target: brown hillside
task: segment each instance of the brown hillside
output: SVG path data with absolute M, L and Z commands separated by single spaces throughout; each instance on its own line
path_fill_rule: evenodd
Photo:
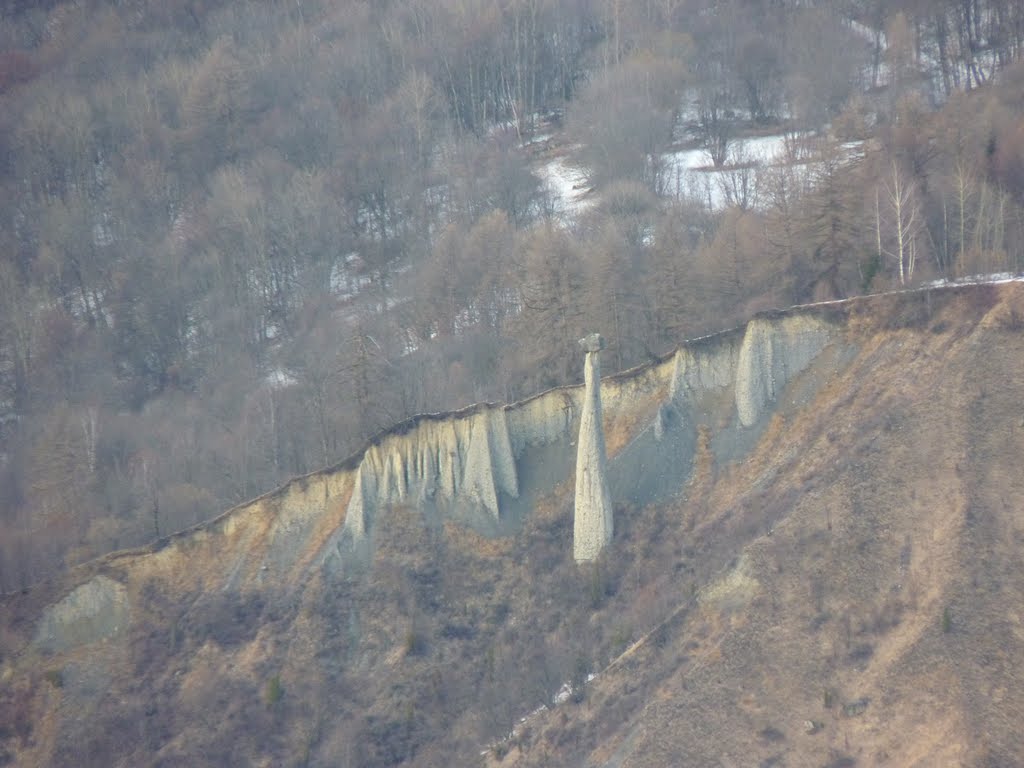
M 0 603 L 0 760 L 19 765 L 406 765 L 639 766 L 694 765 L 1014 765 L 1024 751 L 1019 725 L 1024 716 L 1021 540 L 1024 530 L 1017 456 L 1023 455 L 1024 287 L 1016 283 L 881 296 L 762 315 L 745 328 L 688 344 L 678 354 L 603 382 L 616 526 L 614 543 L 600 563 L 580 569 L 571 560 L 571 473 L 577 389 L 556 390 L 505 408 L 485 407 L 402 425 L 341 466 L 312 475 L 149 549 L 112 555 Z M 449 460 L 464 469 L 462 487 L 446 497 L 442 478 Z M 479 490 L 490 482 L 502 505 L 491 518 Z M 497 423 L 508 440 L 511 464 L 494 448 Z M 551 700 L 567 681 L 576 694 L 555 707 Z
M 870 300 L 851 308 L 850 329 L 856 329 L 860 347 L 855 360 L 798 413 L 786 414 L 748 460 L 731 468 L 709 487 L 689 544 L 698 563 L 731 541 L 735 559 L 691 599 L 682 596 L 677 611 L 651 635 L 617 659 L 588 689 L 587 703 L 547 717 L 535 729 L 530 750 L 516 750 L 506 765 L 599 765 L 620 767 L 681 765 L 766 766 L 1013 766 L 1024 760 L 1024 690 L 1020 672 L 1024 649 L 1022 558 L 1024 481 L 1018 468 L 1024 445 L 1024 423 L 1019 408 L 1024 360 L 1020 288 L 979 288 L 964 292 L 929 312 L 920 295 L 902 304 Z M 688 502 L 677 513 L 693 516 Z

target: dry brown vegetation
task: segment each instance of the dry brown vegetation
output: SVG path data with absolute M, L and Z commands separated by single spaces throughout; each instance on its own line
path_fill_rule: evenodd
M 1021 523 L 1017 465 L 1024 441 L 1017 410 L 1024 338 L 1008 320 L 1024 303 L 1019 284 L 874 297 L 822 309 L 847 328 L 841 343 L 856 353 L 841 366 L 826 355 L 787 388 L 816 393 L 806 405 L 781 398 L 774 416 L 742 463 L 724 463 L 713 455 L 713 427 L 704 427 L 684 497 L 643 509 L 618 505 L 614 543 L 600 562 L 580 568 L 571 561 L 571 483 L 537 505 L 514 536 L 487 540 L 455 523 L 436 526 L 411 507 L 381 510 L 372 562 L 346 576 L 249 573 L 234 583 L 210 544 L 219 540 L 229 561 L 245 548 L 197 530 L 162 550 L 108 558 L 0 603 L 0 709 L 4 714 L 0 748 L 14 764 L 220 765 L 226 763 L 357 766 L 474 764 L 651 766 L 737 762 L 776 765 L 1011 765 L 1022 747 L 1015 714 L 1021 711 Z M 40 611 L 97 572 L 128 585 L 133 613 L 128 633 L 66 652 L 47 653 L 31 645 Z M 255 508 L 220 525 L 243 543 L 265 520 Z M 578 696 L 508 732 L 567 682 L 576 683 Z

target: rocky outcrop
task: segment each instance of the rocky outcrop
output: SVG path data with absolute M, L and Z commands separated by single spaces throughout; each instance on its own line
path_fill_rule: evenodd
M 738 357 L 735 376 L 735 396 L 738 415 L 741 425 L 748 427 L 755 424 L 789 381 L 808 366 L 830 340 L 832 334 L 829 325 L 817 318 L 803 313 L 779 318 L 756 318 L 748 323 Z
M 346 524 L 357 537 L 365 535 L 375 509 L 385 505 L 426 501 L 451 505 L 460 497 L 477 505 L 496 519 L 500 514 L 500 494 L 515 498 L 519 493 L 516 465 L 505 407 L 485 407 L 464 418 L 441 420 L 425 420 L 408 433 L 386 438 L 366 451 L 357 471 L 353 493 L 348 507 Z
M 670 392 L 673 399 L 684 396 L 686 393 L 717 389 L 731 386 L 734 382 L 738 349 L 734 333 L 725 333 L 680 347 L 672 357 L 671 387 Z
M 770 408 L 784 387 L 810 364 L 836 334 L 836 328 L 829 322 L 808 312 L 790 314 L 776 314 L 754 318 L 742 330 L 742 336 L 734 332 L 728 332 L 689 343 L 679 348 L 673 357 L 671 388 L 673 399 L 685 398 L 701 392 L 733 387 L 738 423 L 745 428 L 755 425 Z
M 375 510 L 388 505 L 430 503 L 442 510 L 450 510 L 457 505 L 470 506 L 498 521 L 502 513 L 502 498 L 517 499 L 520 491 L 516 459 L 529 447 L 546 444 L 567 434 L 574 417 L 574 401 L 549 393 L 516 406 L 480 406 L 463 413 L 442 417 L 423 417 L 409 430 L 386 436 L 365 451 L 356 471 L 353 491 L 347 508 L 346 529 L 357 539 L 364 537 L 371 526 Z
M 592 334 L 579 342 L 585 351 L 585 387 L 577 446 L 576 479 L 575 485 L 573 550 L 575 561 L 580 562 L 595 560 L 611 541 L 613 532 L 613 509 L 607 481 L 606 465 L 607 461 L 602 419 L 600 369 L 599 356 L 604 344 L 599 334 Z
M 509 502 L 519 498 L 522 488 L 520 473 L 524 458 L 540 446 L 567 441 L 578 422 L 573 556 L 580 561 L 594 559 L 612 538 L 612 497 L 622 482 L 610 488 L 602 424 L 602 397 L 614 414 L 634 408 L 639 400 L 663 398 L 648 428 L 660 454 L 679 449 L 687 455 L 646 458 L 640 434 L 622 455 L 633 478 L 656 465 L 663 478 L 646 484 L 639 478 L 618 490 L 631 496 L 641 486 L 675 489 L 686 476 L 694 436 L 680 435 L 680 430 L 691 432 L 705 396 L 710 392 L 729 393 L 737 409 L 729 420 L 741 427 L 752 427 L 766 413 L 787 382 L 808 365 L 832 337 L 831 325 L 808 314 L 759 317 L 739 331 L 731 331 L 691 342 L 660 362 L 601 382 L 598 357 L 602 341 L 595 335 L 581 342 L 586 350 L 584 391 L 574 387 L 553 390 L 510 406 L 481 405 L 455 414 L 422 416 L 386 434 L 365 450 L 355 468 L 341 541 L 366 542 L 377 510 L 390 505 L 404 504 L 435 509 L 443 515 L 470 510 L 498 524 Z M 676 431 L 675 439 L 666 444 L 661 443 L 671 429 Z M 651 493 L 641 492 L 633 501 L 647 501 Z M 544 493 L 558 482 L 547 477 Z
M 114 637 L 128 629 L 129 609 L 125 586 L 103 575 L 98 575 L 78 587 L 57 603 L 45 609 L 37 627 L 35 645 L 42 650 L 49 652 L 59 652 Z

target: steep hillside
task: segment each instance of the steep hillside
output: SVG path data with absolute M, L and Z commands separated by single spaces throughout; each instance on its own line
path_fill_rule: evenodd
M 580 390 L 565 387 L 510 406 L 481 405 L 455 414 L 417 417 L 380 436 L 356 456 L 144 550 L 116 553 L 0 603 L 0 754 L 19 765 L 465 765 L 498 761 L 522 765 L 1006 765 L 1024 748 L 1015 728 L 1024 710 L 1018 668 L 1022 655 L 1019 480 L 1016 458 L 1024 447 L 1024 422 L 1017 413 L 1024 347 L 1024 286 L 1014 283 L 893 294 L 760 315 L 742 328 L 687 343 L 668 357 L 602 382 L 615 527 L 614 542 L 597 564 L 579 567 L 572 561 L 572 489 Z
M 1022 359 L 1020 288 L 980 287 L 939 299 L 921 293 L 893 303 L 869 301 L 852 310 L 846 337 L 857 345 L 856 357 L 805 408 L 780 418 L 780 430 L 714 482 L 696 485 L 677 511 L 694 516 L 694 495 L 703 496 L 689 543 L 697 559 L 731 541 L 733 559 L 649 636 L 622 655 L 589 687 L 587 704 L 538 721 L 533 748 L 505 764 L 640 766 L 689 765 L 830 766 L 877 765 L 1017 765 L 1024 750 L 1020 661 L 1024 656 L 1021 565 L 1024 530 L 1019 459 L 1024 448 L 1024 420 L 1020 416 Z

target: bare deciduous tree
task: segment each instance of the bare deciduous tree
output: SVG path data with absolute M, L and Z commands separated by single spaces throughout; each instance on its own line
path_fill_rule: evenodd
M 913 279 L 917 258 L 920 238 L 923 231 L 923 224 L 917 192 L 912 179 L 900 167 L 896 160 L 892 160 L 886 177 L 882 185 L 882 202 L 876 202 L 876 220 L 877 240 L 880 252 L 896 262 L 900 284 L 905 285 Z M 883 220 L 887 225 L 887 234 L 883 235 Z

